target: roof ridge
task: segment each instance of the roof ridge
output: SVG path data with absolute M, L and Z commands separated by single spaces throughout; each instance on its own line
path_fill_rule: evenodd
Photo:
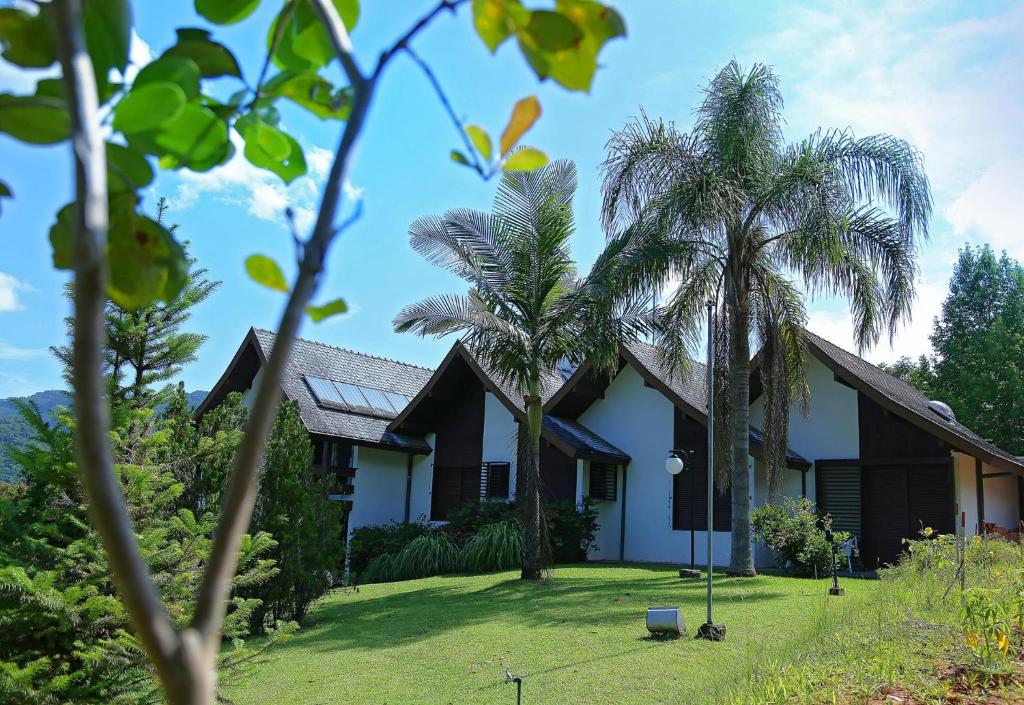
M 302 342 L 317 346 L 329 348 L 356 355 L 361 357 L 389 362 L 411 368 L 418 369 L 430 372 L 434 372 L 434 368 L 427 367 L 395 359 L 363 352 L 301 337 L 295 337 L 296 342 Z M 266 329 L 254 327 L 255 331 L 271 334 L 276 338 L 277 332 Z

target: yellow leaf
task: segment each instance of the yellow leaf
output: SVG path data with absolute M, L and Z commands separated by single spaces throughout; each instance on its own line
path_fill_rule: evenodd
M 548 163 L 548 157 L 542 152 L 533 148 L 522 148 L 511 154 L 503 166 L 503 171 L 533 171 L 542 167 Z
M 1002 653 L 1007 654 L 1009 650 L 1010 646 L 1010 641 L 1007 634 L 1005 632 L 1000 634 L 997 643 L 997 647 Z
M 512 114 L 509 121 L 502 134 L 500 142 L 501 154 L 503 157 L 532 126 L 541 115 L 542 111 L 540 104 L 536 96 L 529 96 L 518 101 L 513 108 Z
M 978 646 L 978 639 L 976 633 L 972 631 L 968 631 L 966 638 L 966 642 L 967 646 L 973 649 Z
M 489 135 L 484 129 L 477 125 L 468 125 L 465 129 L 467 135 L 474 146 L 486 162 L 490 162 L 492 155 L 492 147 Z

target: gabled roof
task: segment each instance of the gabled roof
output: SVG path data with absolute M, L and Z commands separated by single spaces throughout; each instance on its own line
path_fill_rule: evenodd
M 410 403 L 388 426 L 394 433 L 409 428 L 418 410 L 428 404 L 431 397 L 446 375 L 454 374 L 457 365 L 465 365 L 519 422 L 526 421 L 525 399 L 507 382 L 488 368 L 462 341 L 458 341 Z M 545 415 L 542 430 L 542 437 L 570 457 L 614 463 L 628 463 L 630 458 L 627 454 L 575 421 Z M 560 374 L 553 372 L 542 377 L 541 403 L 548 401 L 564 383 Z
M 418 453 L 429 453 L 431 449 L 422 438 L 407 434 L 396 433 L 387 429 L 391 418 L 324 407 L 318 403 L 305 380 L 305 375 L 384 390 L 412 397 L 418 393 L 432 374 L 430 369 L 327 345 L 304 339 L 297 339 L 283 375 L 282 388 L 285 397 L 298 403 L 302 420 L 310 433 L 346 439 L 365 446 L 379 447 Z M 210 393 L 196 411 L 199 416 L 221 402 L 228 393 L 242 390 L 250 386 L 258 369 L 265 363 L 273 347 L 276 336 L 272 331 L 251 328 L 232 362 Z
M 620 345 L 620 357 L 637 371 L 647 385 L 658 390 L 678 408 L 705 426 L 707 422 L 707 399 L 706 388 L 707 366 L 698 361 L 692 359 L 685 371 L 672 371 L 662 364 L 659 358 L 657 348 L 644 342 L 633 341 Z M 557 413 L 560 407 L 569 408 L 572 404 L 570 397 L 577 386 L 587 384 L 588 380 L 593 383 L 596 371 L 587 363 L 580 367 L 546 404 L 545 410 Z M 763 446 L 763 433 L 752 426 L 749 434 L 751 453 L 756 457 L 760 457 Z M 790 448 L 787 453 L 787 463 L 791 468 L 806 469 L 810 466 L 809 461 Z M 605 386 L 611 380 L 604 380 Z
M 951 447 L 1004 470 L 1024 473 L 1024 460 L 997 447 L 957 421 L 943 418 L 930 407 L 926 396 L 913 386 L 846 350 L 809 331 L 804 331 L 808 351 L 832 370 L 835 375 L 889 411 L 943 440 Z

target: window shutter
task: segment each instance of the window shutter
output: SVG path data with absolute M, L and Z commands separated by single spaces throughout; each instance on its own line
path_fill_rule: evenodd
M 617 466 L 612 464 L 592 462 L 590 468 L 590 490 L 589 495 L 592 499 L 604 501 L 617 501 Z
M 510 464 L 502 462 L 489 462 L 483 464 L 481 486 L 483 499 L 508 499 L 510 486 Z

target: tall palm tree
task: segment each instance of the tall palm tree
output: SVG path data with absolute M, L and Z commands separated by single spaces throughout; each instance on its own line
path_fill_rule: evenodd
M 754 575 L 749 517 L 749 390 L 751 337 L 760 345 L 760 370 L 765 396 L 766 455 L 770 487 L 777 491 L 785 457 L 790 401 L 804 397 L 803 364 L 804 298 L 797 281 L 811 294 L 843 295 L 850 301 L 858 347 L 871 345 L 909 316 L 914 294 L 917 243 L 927 237 L 932 198 L 919 153 L 907 142 L 885 134 L 856 139 L 849 131 L 816 132 L 799 143 L 786 145 L 782 135 L 782 98 L 772 69 L 756 63 L 748 72 L 732 61 L 709 82 L 692 131 L 684 134 L 672 124 L 642 116 L 611 137 L 603 167 L 603 221 L 612 247 L 623 252 L 616 279 L 620 291 L 630 295 L 680 281 L 658 312 L 659 337 L 666 362 L 681 364 L 696 347 L 706 301 L 716 301 L 720 335 L 714 345 L 720 373 L 715 384 L 728 401 L 719 405 L 716 472 L 722 486 L 732 485 L 732 542 L 730 573 Z
M 438 336 L 460 332 L 475 355 L 504 382 L 513 386 L 522 395 L 525 407 L 526 446 L 525 491 L 520 494 L 525 506 L 526 530 L 522 577 L 531 580 L 541 576 L 548 551 L 542 511 L 539 462 L 542 415 L 542 379 L 564 359 L 577 364 L 586 359 L 611 360 L 617 326 L 601 326 L 609 320 L 607 297 L 600 289 L 608 285 L 602 274 L 613 270 L 605 256 L 587 277 L 579 278 L 567 244 L 575 229 L 571 203 L 576 187 L 575 166 L 570 162 L 558 161 L 531 172 L 505 172 L 499 184 L 492 214 L 462 209 L 416 220 L 409 229 L 411 246 L 429 261 L 467 280 L 471 289 L 464 295 L 449 294 L 429 298 L 405 307 L 393 321 L 396 331 Z

